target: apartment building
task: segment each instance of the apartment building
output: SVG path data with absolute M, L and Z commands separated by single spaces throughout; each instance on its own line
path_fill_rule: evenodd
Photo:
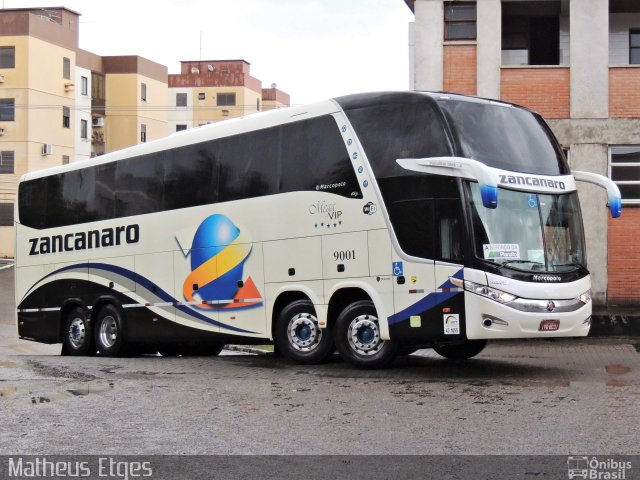
M 25 172 L 61 164 L 70 160 L 75 155 L 75 126 L 74 122 L 76 106 L 75 75 L 76 56 L 78 41 L 79 13 L 63 8 L 51 9 L 24 9 L 0 10 L 0 126 L 0 256 L 13 254 L 13 232 L 14 204 L 18 179 Z
M 79 49 L 79 13 L 63 7 L 51 8 L 0 9 L 0 139 L 0 257 L 13 255 L 13 235 L 14 205 L 19 177 L 26 172 L 68 163 L 165 136 L 167 132 L 167 67 L 137 56 L 103 57 Z
M 472 1 L 404 0 L 416 17 L 410 28 L 410 82 L 413 89 L 457 92 L 513 102 L 534 109 L 543 115 L 568 153 L 571 168 L 608 175 L 619 185 L 623 198 L 623 216 L 616 220 L 608 219 L 605 194 L 596 187 L 580 184 L 579 189 L 588 248 L 588 264 L 592 277 L 595 313 L 622 314 L 632 313 L 640 304 L 640 285 L 635 280 L 640 270 L 640 207 L 640 180 L 640 2 L 633 0 L 483 0 Z
M 27 172 L 89 158 L 105 153 L 163 137 L 172 132 L 259 111 L 289 106 L 289 95 L 275 87 L 263 89 L 261 81 L 251 76 L 249 63 L 244 60 L 181 62 L 181 74 L 169 75 L 166 66 L 138 56 L 101 56 L 79 48 L 79 13 L 63 7 L 0 9 L 0 257 L 13 255 L 13 223 L 17 184 L 21 175 Z
M 181 61 L 181 73 L 168 75 L 169 95 L 169 131 L 177 131 L 265 110 L 289 106 L 290 100 L 289 95 L 273 86 L 263 90 L 261 81 L 251 76 L 249 62 L 242 60 L 215 60 L 201 61 Z

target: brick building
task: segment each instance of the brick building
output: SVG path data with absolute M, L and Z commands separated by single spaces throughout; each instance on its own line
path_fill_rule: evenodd
M 184 130 L 188 128 L 257 112 L 291 105 L 289 95 L 275 88 L 263 89 L 261 81 L 250 74 L 250 63 L 244 60 L 215 60 L 201 61 L 181 61 L 181 73 L 168 75 L 169 93 L 169 132 Z
M 605 194 L 596 187 L 580 183 L 579 192 L 583 211 L 595 313 L 623 314 L 634 312 L 640 304 L 640 285 L 636 280 L 640 267 L 640 207 L 640 185 L 640 2 L 636 0 L 483 0 L 472 1 L 404 0 L 416 16 L 410 27 L 410 62 L 411 88 L 418 90 L 449 91 L 505 100 L 532 108 L 543 115 L 566 150 L 572 168 L 608 175 L 619 185 L 623 198 L 623 216 L 616 220 L 608 219 Z

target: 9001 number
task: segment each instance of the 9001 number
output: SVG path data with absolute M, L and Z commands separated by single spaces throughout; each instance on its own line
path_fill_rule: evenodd
M 341 251 L 335 251 L 333 252 L 333 256 L 335 261 L 342 261 L 355 260 L 356 256 L 355 255 L 355 250 L 345 250 Z

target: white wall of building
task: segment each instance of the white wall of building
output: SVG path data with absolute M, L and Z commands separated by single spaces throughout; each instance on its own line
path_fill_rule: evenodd
M 619 13 L 610 15 L 609 38 L 609 65 L 629 65 L 629 31 L 632 27 L 636 29 L 640 28 L 640 13 Z
M 75 140 L 74 157 L 70 159 L 71 162 L 90 158 L 91 154 L 92 121 L 91 110 L 91 71 L 82 67 L 76 66 L 75 71 L 74 85 L 76 101 L 74 127 L 74 136 Z M 82 138 L 81 133 L 82 120 L 87 121 L 87 139 Z M 82 84 L 82 77 L 86 78 L 87 86 L 86 93 L 83 93 Z
M 188 129 L 193 127 L 193 88 L 168 88 L 168 101 L 167 105 L 169 106 L 168 117 L 168 134 L 176 133 L 176 125 L 186 125 Z M 185 93 L 187 98 L 187 107 L 180 107 L 176 106 L 176 98 L 178 93 Z

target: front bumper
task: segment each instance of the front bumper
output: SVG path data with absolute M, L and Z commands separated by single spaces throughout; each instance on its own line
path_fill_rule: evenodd
M 590 301 L 574 311 L 566 312 L 526 312 L 517 310 L 511 307 L 470 292 L 465 292 L 466 318 L 466 333 L 468 339 L 503 339 L 526 338 L 575 337 L 587 336 L 591 325 L 592 303 Z M 543 320 L 559 320 L 559 329 L 552 331 L 541 331 L 540 327 Z

